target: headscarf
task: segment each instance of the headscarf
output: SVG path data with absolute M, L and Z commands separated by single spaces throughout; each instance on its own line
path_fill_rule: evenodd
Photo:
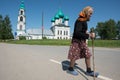
M 78 20 L 83 21 L 87 21 L 87 16 L 90 11 L 94 12 L 93 11 L 93 8 L 89 6 L 86 7 L 80 12 Z

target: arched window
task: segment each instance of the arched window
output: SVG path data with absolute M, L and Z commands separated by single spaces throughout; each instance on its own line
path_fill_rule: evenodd
M 20 20 L 21 21 L 23 21 L 23 17 L 21 15 Z
M 23 15 L 23 11 L 21 11 L 21 15 Z
M 59 20 L 61 25 L 62 22 L 62 19 Z
M 22 25 L 20 25 L 20 30 L 22 30 Z

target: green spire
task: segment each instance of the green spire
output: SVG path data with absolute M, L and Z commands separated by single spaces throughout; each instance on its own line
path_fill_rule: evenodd
M 24 3 L 24 1 L 22 0 L 20 5 L 20 9 L 24 9 L 25 8 Z
M 63 19 L 64 15 L 60 9 L 59 8 L 58 14 L 61 19 L 62 17 Z
M 59 15 L 57 13 L 54 18 L 57 19 L 59 19 Z
M 66 16 L 65 15 L 64 20 L 69 20 L 69 18 L 70 17 Z
M 55 22 L 55 18 L 52 18 L 51 22 Z

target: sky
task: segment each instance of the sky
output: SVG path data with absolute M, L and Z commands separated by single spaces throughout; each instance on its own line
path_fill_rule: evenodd
M 69 24 L 71 31 L 71 33 L 73 33 L 74 25 L 75 20 L 77 19 L 80 12 L 84 7 L 88 6 L 92 6 L 94 10 L 94 12 L 92 16 L 90 21 L 88 23 L 88 29 L 90 29 L 92 27 L 96 27 L 97 23 L 100 22 L 104 22 L 110 20 L 108 19 L 112 19 L 116 21 L 120 20 L 120 0 L 24 0 L 25 7 L 26 25 L 26 29 L 35 28 L 41 28 L 42 24 L 42 11 L 44 14 L 44 24 L 43 24 L 45 29 L 50 29 L 51 25 L 51 20 L 55 15 L 58 11 L 60 9 L 61 9 L 64 15 L 69 17 Z M 0 0 L 0 16 L 1 14 L 4 18 L 7 14 L 9 16 L 11 23 L 13 32 L 14 34 L 17 28 L 17 23 L 18 13 L 20 8 L 21 0 Z

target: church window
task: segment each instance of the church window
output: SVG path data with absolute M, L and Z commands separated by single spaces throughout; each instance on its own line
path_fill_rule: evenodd
M 22 30 L 22 25 L 20 25 L 20 30 Z
M 60 31 L 60 35 L 62 35 L 62 31 Z
M 21 11 L 21 15 L 23 15 L 23 11 Z
M 62 37 L 59 38 L 62 39 Z
M 58 31 L 58 36 L 59 34 L 59 29 Z
M 20 17 L 20 21 L 23 21 L 23 17 Z
M 68 37 L 65 38 L 68 39 Z
M 66 31 L 64 31 L 64 35 L 66 35 Z
M 62 19 L 60 19 L 60 23 L 62 23 Z
M 66 31 L 66 35 L 68 35 L 68 31 Z

